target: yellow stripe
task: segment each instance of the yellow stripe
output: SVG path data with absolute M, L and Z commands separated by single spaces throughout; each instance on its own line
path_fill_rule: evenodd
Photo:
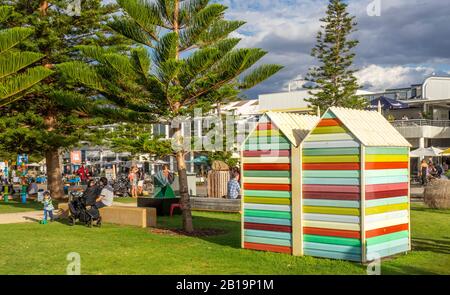
M 266 177 L 245 177 L 245 183 L 254 183 L 273 184 L 291 184 L 291 180 L 288 178 L 278 178 L 274 177 L 270 178 Z
M 291 203 L 290 199 L 286 198 L 270 198 L 252 197 L 244 197 L 244 202 L 246 203 L 265 204 L 284 205 L 291 205 Z
M 312 134 L 325 134 L 342 133 L 347 133 L 347 131 L 343 128 L 340 126 L 328 126 L 324 127 L 317 127 L 313 130 Z
M 359 232 L 360 228 L 359 224 L 346 223 L 328 222 L 318 221 L 304 220 L 303 223 L 304 227 L 312 227 L 329 229 L 346 230 L 355 230 Z
M 408 209 L 408 205 L 407 203 L 403 203 L 401 204 L 397 204 L 385 205 L 381 206 L 373 207 L 366 208 L 366 215 L 370 215 L 383 213 L 395 211 L 407 210 Z
M 409 160 L 409 156 L 407 155 L 366 155 L 366 162 L 408 162 Z
M 303 212 L 305 213 L 309 213 L 330 214 L 343 215 L 360 216 L 359 209 L 355 208 L 348 208 L 328 207 L 308 206 L 304 206 Z
M 266 163 L 283 164 L 290 163 L 290 158 L 288 157 L 244 157 L 243 159 L 243 163 Z
M 303 159 L 303 163 L 350 163 L 359 162 L 360 158 L 360 156 L 356 155 L 346 155 L 344 156 L 304 156 Z

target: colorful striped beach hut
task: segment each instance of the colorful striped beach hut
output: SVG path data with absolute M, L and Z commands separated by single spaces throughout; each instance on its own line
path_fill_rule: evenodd
M 255 129 L 245 140 L 241 153 L 241 163 L 243 195 L 242 202 L 243 213 L 242 218 L 242 248 L 288 253 L 295 255 L 301 255 L 300 217 L 301 211 L 300 195 L 301 167 L 300 161 L 301 155 L 300 145 L 305 137 L 319 121 L 319 117 L 286 113 L 268 112 L 262 116 Z
M 364 111 L 332 107 L 325 113 L 315 128 L 307 135 L 302 144 L 302 206 L 301 225 L 303 254 L 307 255 L 364 262 L 408 251 L 411 247 L 410 225 L 409 156 L 410 143 L 379 113 L 374 111 Z

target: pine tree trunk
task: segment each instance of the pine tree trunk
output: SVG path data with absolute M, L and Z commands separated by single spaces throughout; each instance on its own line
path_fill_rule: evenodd
M 48 181 L 47 185 L 53 199 L 62 199 L 64 196 L 62 177 L 62 173 L 61 173 L 59 153 L 57 148 L 47 151 L 45 155 L 46 159 L 46 164 Z
M 187 178 L 186 165 L 183 151 L 179 151 L 176 153 L 177 167 L 179 178 L 180 202 L 182 211 L 183 229 L 187 232 L 193 232 L 193 224 L 191 210 L 190 201 L 190 197 L 188 191 L 188 182 Z

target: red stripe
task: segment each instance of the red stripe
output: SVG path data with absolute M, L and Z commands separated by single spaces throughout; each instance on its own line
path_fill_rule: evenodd
M 340 200 L 360 200 L 360 193 L 348 193 L 328 192 L 304 192 L 303 194 L 303 198 L 306 199 L 321 199 Z
M 273 127 L 271 123 L 259 123 L 257 127 L 257 130 L 272 130 Z
M 323 119 L 319 122 L 318 127 L 338 126 L 340 126 L 342 124 L 340 120 L 338 119 Z
M 369 238 L 383 235 L 401 231 L 408 230 L 409 226 L 407 223 L 405 224 L 396 225 L 382 228 L 380 228 L 367 231 L 366 232 L 366 238 Z
M 244 228 L 247 229 L 260 230 L 271 231 L 282 232 L 286 232 L 290 233 L 293 231 L 292 230 L 291 226 L 277 225 L 267 224 L 253 223 L 245 222 L 244 224 Z
M 290 171 L 291 169 L 291 165 L 289 164 L 243 164 L 244 171 L 245 170 L 266 170 L 285 171 Z
M 401 190 L 408 189 L 408 183 L 396 183 L 392 184 L 380 184 L 370 185 L 366 185 L 366 192 L 375 192 L 384 191 Z
M 303 233 L 306 234 L 316 235 L 325 236 L 341 237 L 346 238 L 353 238 L 360 239 L 360 233 L 359 231 L 339 230 L 328 229 L 318 228 L 308 227 L 304 227 L 303 229 Z
M 303 164 L 303 170 L 360 170 L 360 164 L 358 163 L 315 163 L 309 164 Z
M 366 162 L 365 167 L 366 170 L 385 169 L 401 169 L 408 168 L 408 162 Z
M 329 185 L 303 185 L 303 191 L 306 192 L 325 192 L 354 193 L 359 193 L 360 191 L 360 187 L 358 186 L 349 186 Z
M 258 157 L 262 156 L 269 157 L 289 157 L 290 155 L 290 151 L 288 150 L 278 150 L 280 151 L 272 150 L 274 151 L 268 150 L 270 151 L 243 151 L 243 156 L 246 157 Z
M 291 254 L 292 252 L 292 248 L 287 246 L 270 245 L 266 244 L 252 243 L 248 242 L 244 242 L 244 248 L 249 249 L 267 251 L 273 252 L 286 253 Z
M 407 190 L 409 189 L 405 189 L 401 190 L 382 191 L 370 192 L 366 192 L 366 200 L 380 199 L 384 198 L 397 197 L 408 196 L 409 191 Z
M 258 184 L 248 183 L 244 183 L 244 189 L 253 190 L 260 190 L 279 191 L 291 191 L 291 185 L 287 184 Z

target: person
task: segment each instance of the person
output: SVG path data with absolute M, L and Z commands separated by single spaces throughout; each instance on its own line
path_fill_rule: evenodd
M 144 182 L 145 176 L 143 171 L 141 170 L 143 169 L 138 169 L 137 174 L 138 183 L 137 184 L 137 193 L 138 195 L 142 195 L 143 194 Z
M 44 192 L 44 202 L 43 200 L 44 208 L 44 218 L 42 222 L 44 224 L 48 223 L 47 222 L 48 216 L 50 217 L 50 221 L 53 221 L 53 213 L 54 207 L 52 201 L 51 196 L 49 191 L 45 191 L 47 192 Z
M 130 169 L 130 171 L 128 177 L 129 182 L 130 180 L 131 190 L 131 194 L 132 198 L 137 198 L 137 188 L 138 182 L 137 173 L 137 168 L 134 166 L 133 165 Z
M 241 190 L 240 185 L 238 179 L 239 179 L 239 175 L 235 170 L 232 174 L 232 178 L 229 181 L 227 187 L 227 195 L 228 199 L 239 199 L 240 197 L 240 192 Z
M 420 166 L 419 176 L 421 177 L 421 183 L 424 187 L 427 184 L 428 168 L 427 160 L 423 159 Z
M 114 194 L 113 189 L 108 183 L 108 181 L 106 177 L 101 177 L 100 182 L 101 190 L 100 194 L 96 200 L 95 207 L 98 209 L 105 207 L 107 207 L 112 206 L 114 199 Z
M 87 206 L 91 206 L 95 205 L 96 202 L 98 197 L 101 193 L 101 189 L 103 189 L 95 183 L 94 179 L 90 179 L 88 182 L 86 190 L 83 193 L 82 197 L 84 198 L 85 204 Z
M 85 164 L 83 162 L 81 166 L 76 172 L 76 173 L 80 178 L 81 182 L 83 185 L 87 183 L 86 182 L 89 176 L 89 172 L 87 168 L 83 165 Z
M 444 172 L 444 170 L 441 164 L 438 163 L 435 165 L 436 173 L 437 178 L 441 178 L 441 177 Z
M 37 199 L 38 190 L 38 186 L 35 179 L 33 178 L 32 177 L 31 182 L 27 189 L 27 193 L 29 197 L 29 198 L 33 199 Z
M 402 120 L 409 120 L 408 116 L 407 115 L 403 115 Z

